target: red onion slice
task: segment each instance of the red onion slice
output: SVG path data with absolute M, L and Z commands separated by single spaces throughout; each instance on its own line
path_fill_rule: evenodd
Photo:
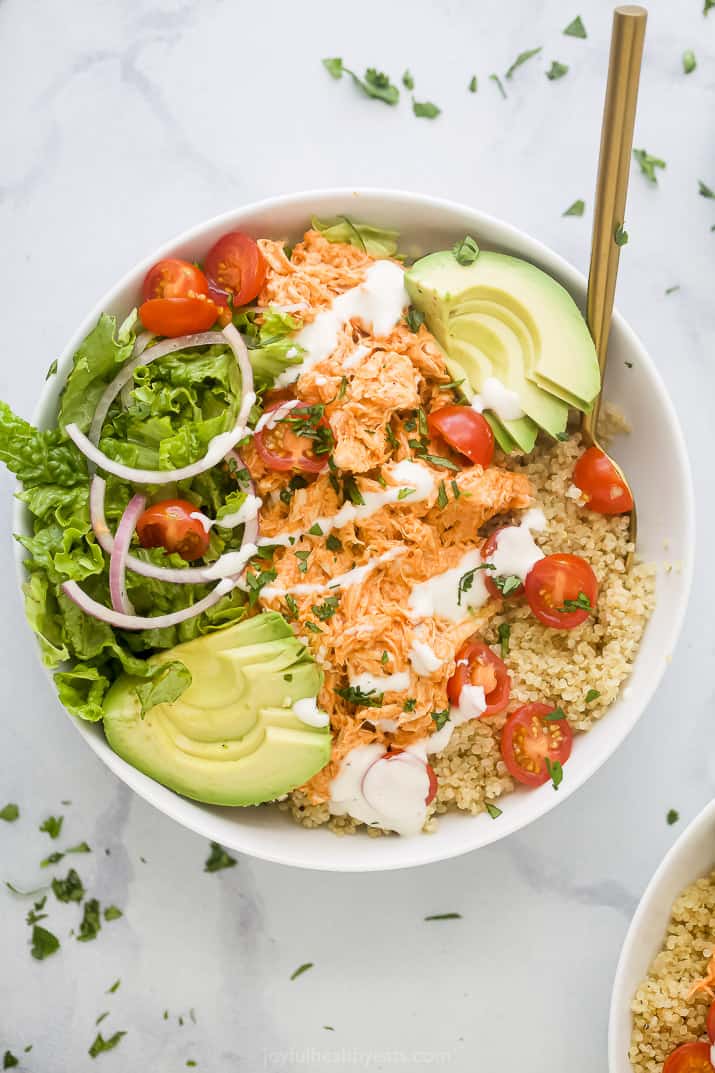
M 91 597 L 74 581 L 69 581 L 62 584 L 62 589 L 66 596 L 70 599 L 87 614 L 116 628 L 127 630 L 158 629 L 175 625 L 193 618 L 217 603 L 221 598 L 235 587 L 235 581 L 230 578 L 223 578 L 207 596 L 188 607 L 172 613 L 151 617 L 124 614 L 97 602 Z
M 141 495 L 135 495 L 129 502 L 120 520 L 114 540 L 110 558 L 109 573 L 109 587 L 112 606 L 115 611 L 121 612 L 126 615 L 134 615 L 134 608 L 126 592 L 125 576 L 129 547 L 139 518 L 143 512 L 146 504 L 146 498 Z

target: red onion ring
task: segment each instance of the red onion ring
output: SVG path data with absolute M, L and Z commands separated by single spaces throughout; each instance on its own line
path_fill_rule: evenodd
M 175 625 L 194 617 L 211 607 L 235 587 L 235 581 L 229 577 L 219 581 L 211 593 L 189 607 L 168 614 L 151 617 L 124 614 L 99 603 L 92 598 L 74 581 L 69 581 L 62 584 L 62 592 L 87 614 L 118 629 L 131 630 L 158 629 Z
M 120 520 L 114 540 L 110 558 L 109 573 L 109 587 L 112 606 L 115 611 L 121 612 L 126 615 L 134 615 L 134 608 L 126 592 L 125 577 L 128 553 L 131 541 L 138 520 L 144 510 L 146 503 L 146 498 L 141 495 L 135 495 L 129 502 Z

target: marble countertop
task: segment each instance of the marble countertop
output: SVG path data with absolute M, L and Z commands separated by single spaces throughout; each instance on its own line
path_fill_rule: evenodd
M 40 963 L 30 957 L 25 903 L 0 890 L 0 1052 L 34 1046 L 20 1068 L 36 1073 L 95 1068 L 87 1053 L 101 1012 L 103 1035 L 128 1030 L 116 1050 L 98 1059 L 102 1069 L 248 1071 L 294 1069 L 422 1069 L 604 1073 L 609 990 L 623 936 L 643 886 L 680 829 L 712 795 L 715 767 L 712 739 L 715 575 L 711 556 L 712 495 L 698 500 L 701 545 L 686 628 L 658 697 L 616 756 L 570 801 L 516 837 L 458 860 L 395 874 L 317 875 L 240 858 L 237 867 L 211 875 L 203 872 L 207 843 L 152 810 L 109 774 L 61 715 L 22 620 L 9 535 L 12 483 L 3 473 L 0 509 L 0 632 L 0 803 L 18 801 L 22 818 L 0 826 L 0 877 L 25 887 L 44 877 L 37 862 L 56 846 L 37 827 L 48 814 L 64 814 L 63 844 L 87 840 L 94 852 L 75 861 L 89 892 L 125 911 L 91 944 L 65 938 L 77 919 L 76 907 L 52 904 L 50 923 L 64 941 L 59 955 Z M 44 0 L 4 0 L 0 6 L 0 83 L 7 106 L 0 119 L 0 288 L 4 309 L 0 396 L 29 416 L 47 367 L 81 318 L 120 274 L 173 233 L 242 202 L 285 191 L 330 185 L 407 187 L 470 203 L 528 230 L 585 270 L 611 7 L 601 0 L 519 2 L 453 0 L 361 1 L 356 19 L 330 0 L 254 5 L 228 1 L 75 0 L 71 8 Z M 712 488 L 711 406 L 715 393 L 713 270 L 715 203 L 698 196 L 698 178 L 714 186 L 715 12 L 703 19 L 701 0 L 652 0 L 636 143 L 668 161 L 656 188 L 634 171 L 627 217 L 630 242 L 622 257 L 619 306 L 649 348 L 682 417 L 698 489 Z M 360 97 L 349 81 L 331 82 L 319 58 L 339 54 L 353 65 L 413 70 L 419 99 L 435 100 L 444 112 L 434 123 Z M 519 51 L 542 44 L 545 52 L 518 70 L 503 101 L 488 74 L 506 69 Z M 562 37 L 561 30 L 580 10 L 589 39 Z M 543 74 L 552 58 L 571 65 L 567 78 L 550 83 Z M 693 75 L 682 74 L 680 54 L 692 46 L 699 62 Z M 584 219 L 561 216 L 577 197 L 588 202 Z M 426 914 L 460 911 L 462 920 L 424 923 Z M 304 961 L 315 966 L 293 982 L 289 976 Z M 480 77 L 477 95 L 466 92 L 473 73 Z M 665 823 L 670 807 L 681 813 L 678 825 Z

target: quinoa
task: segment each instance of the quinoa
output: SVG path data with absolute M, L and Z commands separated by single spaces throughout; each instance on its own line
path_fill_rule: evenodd
M 661 1073 L 664 1061 L 680 1044 L 698 1040 L 707 1040 L 706 1017 L 711 1000 L 706 993 L 700 992 L 688 1000 L 687 995 L 694 982 L 705 975 L 706 965 L 715 948 L 715 870 L 684 889 L 674 903 L 663 947 L 654 960 L 647 975 L 638 988 L 632 1001 L 633 1023 L 629 1056 L 634 1073 Z
M 512 678 L 510 710 L 531 700 L 561 705 L 574 732 L 586 732 L 608 711 L 628 677 L 655 600 L 655 569 L 636 560 L 627 568 L 627 558 L 633 547 L 628 538 L 629 516 L 607 516 L 584 510 L 572 491 L 572 470 L 583 449 L 579 433 L 562 442 L 540 442 L 530 455 L 498 458 L 498 465 L 526 474 L 534 487 L 534 505 L 542 509 L 547 521 L 546 530 L 533 536 L 545 554 L 564 552 L 579 554 L 591 564 L 600 585 L 596 614 L 581 626 L 570 630 L 552 630 L 537 622 L 525 602 L 508 601 L 490 623 L 485 639 L 498 652 L 498 626 L 507 622 L 511 627 L 509 650 L 504 658 Z M 515 787 L 500 752 L 500 734 L 509 712 L 487 719 L 475 719 L 456 728 L 447 747 L 430 759 L 440 784 L 425 831 L 436 827 L 435 816 L 455 808 L 476 815 Z M 327 824 L 338 834 L 352 833 L 365 825 L 346 816 L 331 816 L 327 804 L 312 805 L 302 791 L 296 790 L 279 806 L 305 827 Z M 608 435 L 628 429 L 617 410 L 609 408 L 601 424 Z M 504 524 L 506 520 L 495 518 L 484 532 Z M 599 693 L 589 704 L 586 697 L 592 689 Z M 370 835 L 385 833 L 368 828 Z

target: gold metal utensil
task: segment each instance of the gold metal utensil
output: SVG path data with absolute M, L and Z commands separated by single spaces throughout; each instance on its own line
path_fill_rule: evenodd
M 603 113 L 587 298 L 587 323 L 596 348 L 601 374 L 602 386 L 606 370 L 607 354 L 625 212 L 637 99 L 647 15 L 646 8 L 626 4 L 614 10 L 607 85 Z M 583 415 L 581 428 L 584 444 L 602 449 L 597 437 L 597 427 L 601 398 L 600 392 L 590 412 Z M 629 539 L 636 542 L 636 512 L 635 503 L 630 518 Z M 621 468 L 608 456 L 611 462 L 627 482 Z

